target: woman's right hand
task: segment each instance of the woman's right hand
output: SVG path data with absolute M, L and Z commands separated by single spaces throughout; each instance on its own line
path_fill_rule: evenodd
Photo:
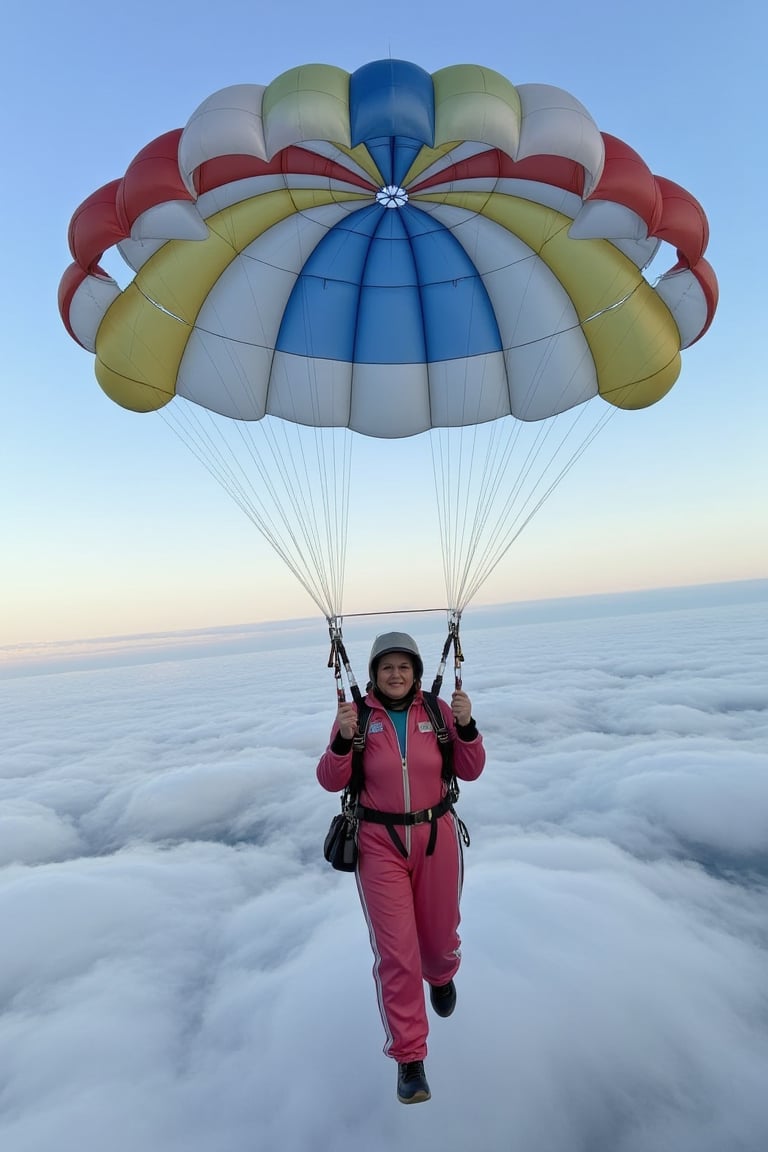
M 338 708 L 336 720 L 339 731 L 342 737 L 349 740 L 353 739 L 357 732 L 357 722 L 358 718 L 357 707 L 354 702 L 341 702 Z

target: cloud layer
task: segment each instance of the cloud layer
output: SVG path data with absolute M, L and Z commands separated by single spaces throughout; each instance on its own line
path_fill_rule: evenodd
M 471 830 L 463 908 L 464 955 L 456 1016 L 433 1024 L 428 1063 L 433 1103 L 405 1110 L 394 1099 L 394 1066 L 383 1057 L 368 941 L 353 882 L 325 866 L 319 847 L 336 803 L 315 784 L 314 769 L 335 709 L 321 630 L 261 637 L 259 651 L 155 653 L 143 664 L 6 679 L 0 699 L 0 922 L 4 925 L 0 972 L 0 1146 L 12 1152 L 136 1152 L 234 1152 L 253 1147 L 299 1152 L 391 1149 L 407 1138 L 424 1148 L 580 1152 L 763 1152 L 768 1144 L 768 964 L 768 742 L 766 600 L 734 605 L 599 613 L 534 619 L 480 612 L 465 622 L 465 681 L 490 754 L 484 777 L 463 789 L 460 809 Z M 352 629 L 349 655 L 362 678 L 370 635 Z M 425 655 L 440 652 L 437 624 L 416 632 Z

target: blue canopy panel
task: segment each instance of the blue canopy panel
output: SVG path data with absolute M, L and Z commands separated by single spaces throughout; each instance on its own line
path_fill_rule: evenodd
M 352 147 L 365 143 L 380 170 L 384 184 L 399 184 L 404 178 L 421 145 L 433 146 L 435 130 L 434 86 L 431 75 L 412 63 L 398 60 L 382 60 L 367 64 L 350 76 L 350 123 Z
M 498 352 L 503 347 L 497 321 L 482 279 L 459 242 L 445 226 L 411 204 L 391 210 L 377 204 L 362 208 L 334 226 L 317 245 L 301 271 L 285 308 L 275 350 L 304 357 L 370 364 L 408 364 L 431 363 Z
M 415 138 L 399 136 L 397 137 L 377 137 L 366 140 L 366 147 L 383 178 L 383 185 L 401 185 L 413 162 L 421 150 L 422 142 Z

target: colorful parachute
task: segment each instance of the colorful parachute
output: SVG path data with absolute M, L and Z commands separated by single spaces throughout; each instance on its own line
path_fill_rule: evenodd
M 702 208 L 686 190 L 652 173 L 630 146 L 602 132 L 574 96 L 545 84 L 513 85 L 498 73 L 476 66 L 452 66 L 430 75 L 412 63 L 384 59 L 349 73 L 326 64 L 295 68 L 267 85 L 237 85 L 215 93 L 195 111 L 184 128 L 156 138 L 131 162 L 124 177 L 100 188 L 75 211 L 68 236 L 74 261 L 60 282 L 60 311 L 71 336 L 96 356 L 96 377 L 107 395 L 128 409 L 144 412 L 181 406 L 179 433 L 248 512 L 329 617 L 340 614 L 353 432 L 382 439 L 429 435 L 436 475 L 449 607 L 460 612 L 593 434 L 572 445 L 582 406 L 593 397 L 625 410 L 645 407 L 665 396 L 680 372 L 680 351 L 704 335 L 717 305 L 717 283 L 704 255 L 709 231 Z M 234 424 L 255 466 L 255 481 L 218 446 L 223 426 Z M 124 291 L 99 265 L 105 251 L 115 245 L 135 276 Z M 663 241 L 677 251 L 676 263 L 652 285 L 643 274 Z M 551 419 L 570 412 L 575 419 L 566 434 L 550 432 Z M 200 409 L 223 416 L 213 431 L 197 423 Z M 469 447 L 453 442 L 461 429 L 469 430 Z M 549 448 L 568 443 L 563 464 Z M 482 457 L 484 470 L 472 481 L 468 474 Z M 443 470 L 450 464 L 459 477 L 449 484 Z M 255 426 L 266 442 L 255 448 Z

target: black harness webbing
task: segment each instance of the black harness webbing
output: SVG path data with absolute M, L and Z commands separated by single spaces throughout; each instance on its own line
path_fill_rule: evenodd
M 453 810 L 453 802 L 447 794 L 435 807 L 414 812 L 400 813 L 384 812 L 358 805 L 356 811 L 358 818 L 366 821 L 385 825 L 390 836 L 401 855 L 406 859 L 408 854 L 406 848 L 396 830 L 396 826 L 412 826 L 430 822 L 431 827 L 426 852 L 426 856 L 433 855 L 437 835 L 438 819 L 447 812 Z
M 447 788 L 446 794 L 435 806 L 414 812 L 392 813 L 369 808 L 354 802 L 361 792 L 363 784 L 363 763 L 365 746 L 372 710 L 363 700 L 358 703 L 358 732 L 353 742 L 352 772 L 348 789 L 350 802 L 358 819 L 385 825 L 396 848 L 405 859 L 409 855 L 395 827 L 407 827 L 427 823 L 431 825 L 426 852 L 427 856 L 434 854 L 439 818 L 447 812 L 453 812 L 462 840 L 467 847 L 471 843 L 465 823 L 455 814 L 454 805 L 459 797 L 459 785 L 453 769 L 453 745 L 435 694 L 424 691 L 422 697 L 443 758 L 442 776 Z

